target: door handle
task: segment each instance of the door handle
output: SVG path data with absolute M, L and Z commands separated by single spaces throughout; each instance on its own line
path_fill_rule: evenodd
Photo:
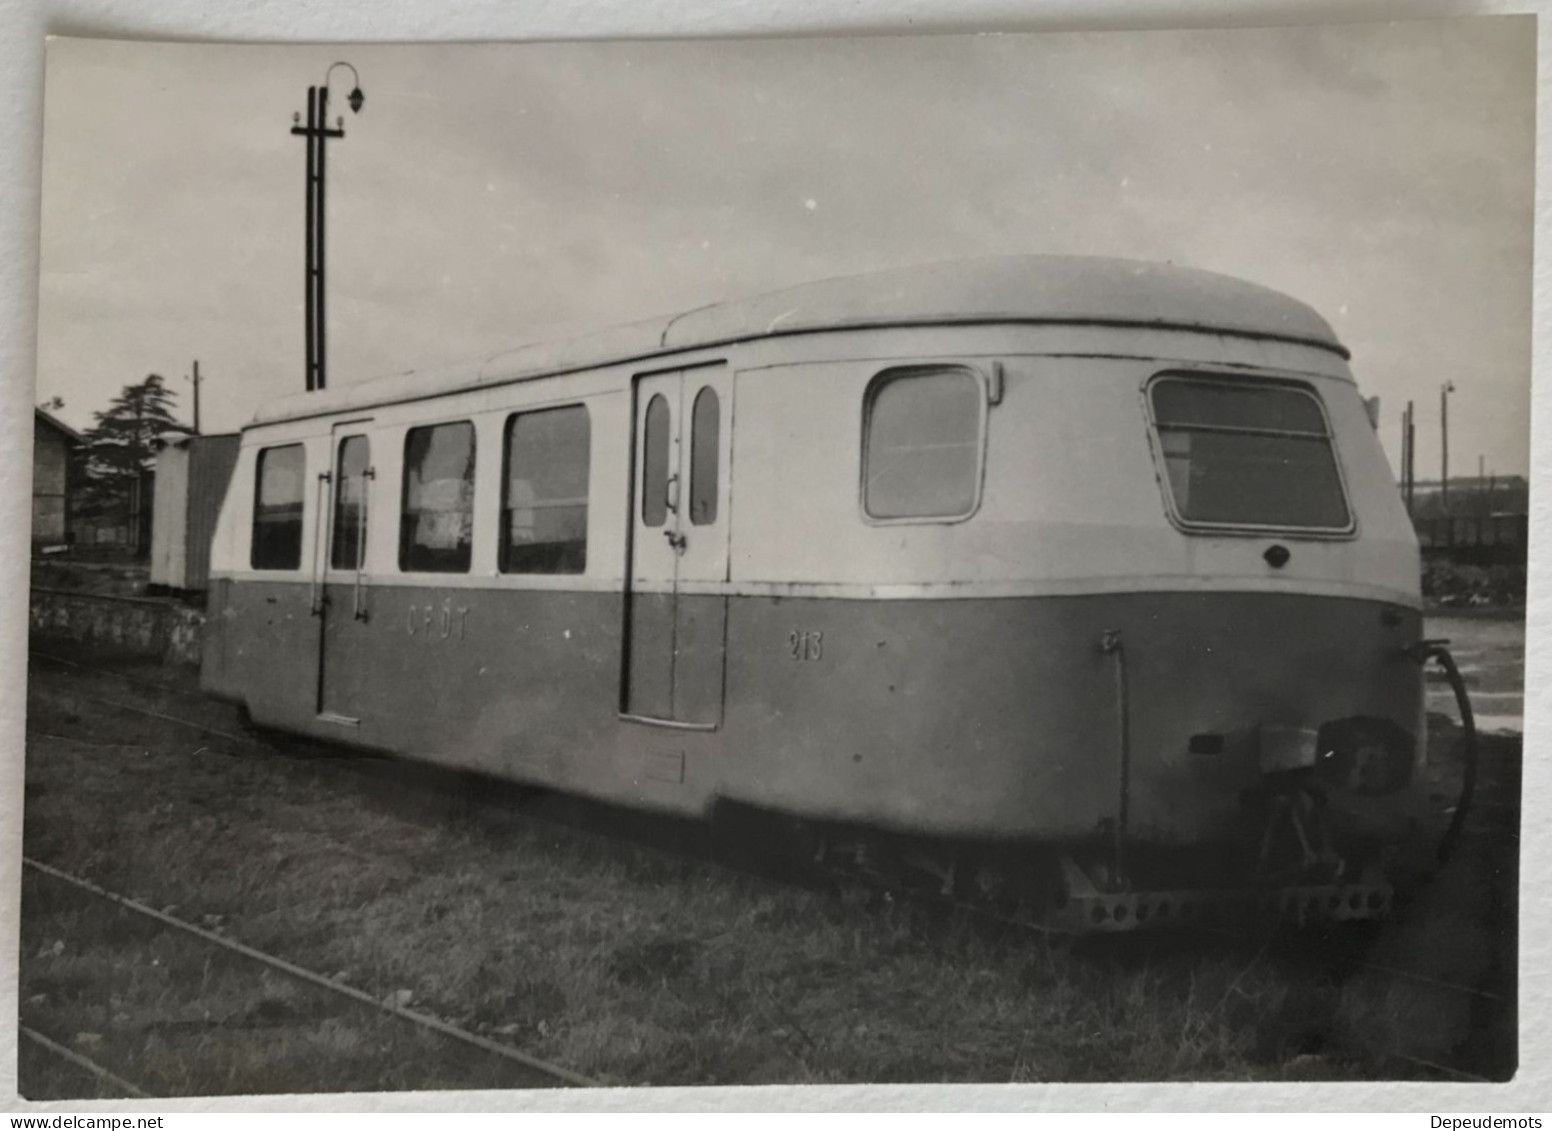
M 677 515 L 679 510 L 679 477 L 676 472 L 668 478 L 665 485 L 665 507 L 671 512 Z

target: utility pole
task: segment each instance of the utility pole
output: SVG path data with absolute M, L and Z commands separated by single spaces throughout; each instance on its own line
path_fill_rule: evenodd
M 1409 401 L 1408 420 L 1408 507 L 1415 512 L 1416 460 L 1416 438 L 1415 407 Z
M 1412 510 L 1412 505 L 1406 496 L 1406 462 L 1412 453 L 1406 449 L 1409 439 L 1408 432 L 1411 421 L 1412 406 L 1410 402 L 1401 412 L 1401 471 L 1399 476 L 1401 489 L 1401 501 L 1406 504 L 1406 514 L 1411 518 Z
M 199 362 L 196 358 L 192 364 L 192 376 L 187 378 L 192 384 L 192 404 L 193 434 L 197 435 L 201 433 L 200 414 L 200 387 L 202 379 L 199 370 Z
M 1448 395 L 1454 391 L 1453 382 L 1447 381 L 1441 387 L 1440 399 L 1441 409 L 1441 509 L 1446 516 L 1450 513 L 1449 508 L 1448 415 Z
M 133 553 L 138 557 L 142 548 L 141 527 L 141 515 L 143 508 L 143 492 L 145 477 L 144 460 L 146 454 L 144 440 L 144 414 L 145 398 L 143 388 L 135 397 L 135 416 L 134 441 L 132 452 L 134 461 L 130 495 L 130 545 Z
M 1414 515 L 1415 455 L 1415 439 L 1414 402 L 1408 400 L 1403 419 L 1403 436 L 1402 479 L 1406 508 L 1409 516 Z
M 309 392 L 326 388 L 325 258 L 326 254 L 326 143 L 329 138 L 343 138 L 343 118 L 339 119 L 335 128 L 328 128 L 329 76 L 337 66 L 350 68 L 357 81 L 347 100 L 353 112 L 358 112 L 365 101 L 354 67 L 339 61 L 329 68 L 323 85 L 308 87 L 307 122 L 303 127 L 299 113 L 293 115 L 292 135 L 305 137 L 307 145 L 306 170 L 304 312 L 305 360 L 305 387 Z

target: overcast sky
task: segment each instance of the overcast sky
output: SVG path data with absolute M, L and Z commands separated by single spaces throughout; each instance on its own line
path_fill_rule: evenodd
M 190 360 L 201 360 L 206 431 L 237 429 L 267 397 L 302 389 L 303 140 L 289 135 L 292 114 L 336 58 L 357 66 L 368 101 L 358 117 L 343 105 L 350 74 L 335 71 L 334 112 L 345 115 L 347 137 L 329 148 L 329 355 L 331 384 L 487 355 L 510 346 L 839 274 L 940 259 L 1026 252 L 1095 254 L 1170 261 L 1246 277 L 1315 305 L 1351 348 L 1360 385 L 1383 398 L 1382 438 L 1397 463 L 1400 408 L 1417 399 L 1419 478 L 1438 477 L 1438 386 L 1451 379 L 1451 473 L 1527 470 L 1535 37 L 1530 16 L 1458 20 L 1263 30 L 497 46 L 307 48 L 53 41 L 46 86 L 38 399 L 63 396 L 65 420 L 83 427 L 121 386 L 158 371 L 178 390 L 187 419 Z

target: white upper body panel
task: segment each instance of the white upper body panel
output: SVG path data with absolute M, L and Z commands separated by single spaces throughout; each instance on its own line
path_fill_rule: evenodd
M 1054 595 L 1130 591 L 1240 589 L 1344 595 L 1419 604 L 1416 540 L 1338 342 L 1310 308 L 1274 292 L 1203 272 L 1109 261 L 1027 257 L 930 268 L 817 284 L 554 347 L 532 347 L 459 370 L 394 378 L 283 399 L 262 411 L 247 431 L 211 563 L 216 575 L 246 576 L 257 450 L 292 441 L 306 444 L 309 480 L 328 464 L 338 422 L 356 419 L 370 435 L 375 468 L 366 572 L 374 582 L 444 586 L 621 590 L 625 579 L 633 378 L 642 374 L 721 361 L 733 374 L 728 507 L 731 525 L 728 577 L 698 588 L 779 595 L 891 597 Z M 1159 372 L 1186 370 L 1236 381 L 1295 381 L 1323 403 L 1353 522 L 1339 537 L 1282 532 L 1184 530 L 1172 516 L 1144 389 Z M 879 371 L 918 362 L 963 366 L 987 381 L 982 479 L 975 513 L 953 521 L 873 523 L 863 511 L 860 489 L 866 391 Z M 502 575 L 496 565 L 504 427 L 514 411 L 574 403 L 588 405 L 591 434 L 587 567 L 583 575 Z M 468 574 L 402 574 L 396 564 L 404 433 L 413 426 L 463 418 L 477 433 L 473 560 Z M 307 580 L 327 528 L 325 496 L 309 487 L 301 569 L 273 579 Z M 1263 555 L 1274 541 L 1292 551 L 1286 567 L 1271 567 Z

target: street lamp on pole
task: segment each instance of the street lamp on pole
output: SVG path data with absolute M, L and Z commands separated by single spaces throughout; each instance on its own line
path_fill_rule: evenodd
M 355 85 L 346 99 L 353 113 L 359 112 L 365 100 L 355 68 L 342 60 L 329 66 L 322 87 L 308 87 L 307 122 L 302 125 L 300 113 L 294 115 L 291 133 L 307 140 L 306 183 L 304 318 L 306 389 L 312 391 L 326 387 L 325 261 L 326 253 L 326 143 L 329 138 L 344 138 L 343 117 L 339 118 L 334 129 L 327 125 L 330 77 L 336 68 L 345 67 L 351 70 Z
M 1446 381 L 1441 386 L 1440 400 L 1441 406 L 1441 508 L 1444 515 L 1449 516 L 1449 510 L 1448 413 L 1448 396 L 1456 390 L 1452 381 Z

